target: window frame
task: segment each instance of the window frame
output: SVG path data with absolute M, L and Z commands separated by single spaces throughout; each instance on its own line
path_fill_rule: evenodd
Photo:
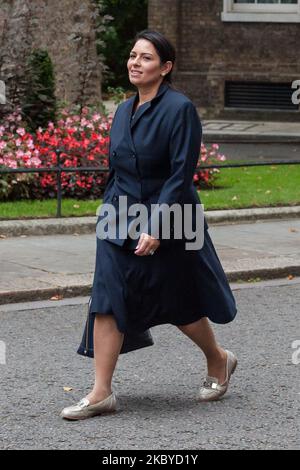
M 223 11 L 221 14 L 222 21 L 249 22 L 269 22 L 292 23 L 296 23 L 300 22 L 300 0 L 297 0 L 297 4 L 235 4 L 233 0 L 223 0 Z

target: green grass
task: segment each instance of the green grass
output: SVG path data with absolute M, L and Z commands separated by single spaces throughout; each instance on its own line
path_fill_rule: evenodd
M 22 219 L 29 218 L 35 218 L 56 217 L 56 199 L 49 199 L 41 201 L 37 200 L 33 201 L 27 200 L 11 202 L 0 202 L 0 219 L 14 219 L 18 218 Z M 91 200 L 62 199 L 62 216 L 85 216 L 90 215 L 92 216 L 96 214 L 96 210 L 102 200 L 89 201 Z
M 205 210 L 260 207 L 290 205 L 296 205 L 300 203 L 300 165 L 273 165 L 269 166 L 234 168 L 223 169 L 217 179 L 215 188 L 208 190 L 200 190 L 199 194 Z
M 205 210 L 258 207 L 292 205 L 300 204 L 300 165 L 273 165 L 266 167 L 226 168 L 222 170 L 216 181 L 216 188 L 198 191 Z M 0 203 L 0 219 L 56 217 L 56 199 L 42 201 L 28 201 L 4 202 Z M 62 216 L 77 216 L 94 215 L 101 200 L 92 201 L 87 200 L 63 199 L 62 206 Z

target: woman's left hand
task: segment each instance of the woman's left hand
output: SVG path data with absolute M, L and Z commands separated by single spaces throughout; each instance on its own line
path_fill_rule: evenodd
M 156 251 L 160 244 L 160 241 L 146 233 L 142 233 L 139 239 L 138 244 L 134 253 L 139 256 L 151 255 L 150 251 Z

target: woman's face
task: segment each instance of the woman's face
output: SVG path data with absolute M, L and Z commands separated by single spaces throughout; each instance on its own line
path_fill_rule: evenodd
M 130 53 L 127 65 L 129 75 L 129 79 L 132 84 L 139 86 L 148 85 L 162 80 L 162 74 L 166 74 L 172 69 L 172 62 L 168 61 L 162 65 L 160 63 L 160 58 L 154 46 L 150 41 L 143 39 L 138 39 Z

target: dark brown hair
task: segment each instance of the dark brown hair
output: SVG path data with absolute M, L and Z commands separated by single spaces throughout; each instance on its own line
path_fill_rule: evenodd
M 138 32 L 135 37 L 133 41 L 133 47 L 139 39 L 145 39 L 151 42 L 155 48 L 160 58 L 161 65 L 167 62 L 167 61 L 171 61 L 173 65 L 172 69 L 168 74 L 164 76 L 163 81 L 164 82 L 172 83 L 172 73 L 174 65 L 176 58 L 176 52 L 174 47 L 170 41 L 162 34 L 157 31 L 151 30 L 146 28 L 145 30 Z

